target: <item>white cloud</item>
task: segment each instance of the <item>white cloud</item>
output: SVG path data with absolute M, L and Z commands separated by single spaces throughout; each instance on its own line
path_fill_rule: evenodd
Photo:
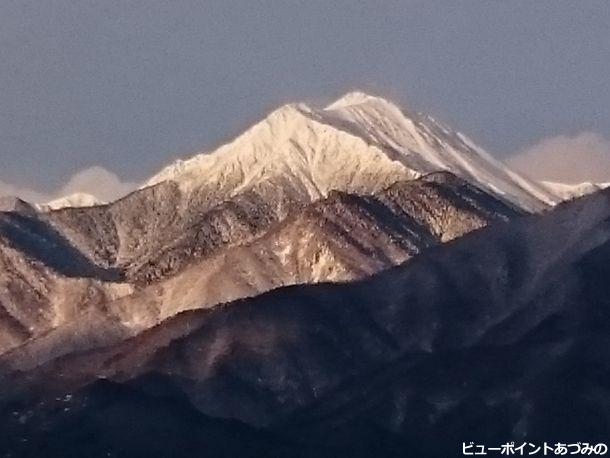
M 588 132 L 584 132 L 574 136 L 562 135 L 545 139 L 532 146 L 517 153 L 506 161 L 511 167 L 533 178 L 541 180 L 570 183 L 578 183 L 586 181 L 595 182 L 610 182 L 610 141 L 599 134 Z
M 48 193 L 43 193 L 26 187 L 22 187 L 5 182 L 0 180 L 0 196 L 9 195 L 16 196 L 33 203 L 43 203 L 75 193 L 83 193 L 90 194 L 102 201 L 112 201 L 127 194 L 136 188 L 139 184 L 132 182 L 124 181 L 117 175 L 100 166 L 94 166 L 79 171 L 72 176 L 61 188 L 54 192 Z
M 109 202 L 125 195 L 135 189 L 138 185 L 133 182 L 123 181 L 115 174 L 100 166 L 94 166 L 75 173 L 65 185 L 56 193 L 56 197 L 64 196 L 76 193 L 83 193 L 90 194 L 102 201 Z

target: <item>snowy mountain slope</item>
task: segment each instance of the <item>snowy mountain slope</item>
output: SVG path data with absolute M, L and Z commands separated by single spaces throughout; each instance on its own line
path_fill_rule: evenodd
M 593 193 L 606 188 L 610 187 L 610 183 L 596 183 L 586 182 L 575 184 L 569 184 L 544 181 L 541 183 L 554 194 L 561 198 L 563 200 L 569 200 Z
M 140 284 L 148 283 L 176 274 L 186 261 L 210 256 L 214 251 L 236 244 L 245 243 L 263 233 L 274 223 L 283 219 L 293 209 L 302 205 L 301 198 L 308 202 L 308 198 L 283 193 L 282 182 L 265 183 L 234 196 L 229 200 L 213 205 L 209 196 L 202 190 L 186 195 L 176 183 L 167 181 L 142 189 L 108 205 L 85 208 L 66 208 L 46 213 L 42 217 L 83 253 L 95 263 L 106 268 L 115 267 L 121 270 L 130 281 Z
M 292 104 L 281 107 L 233 141 L 210 153 L 197 155 L 186 161 L 181 160 L 167 167 L 147 182 L 147 187 L 167 180 L 177 182 L 186 193 L 203 188 L 216 199 L 222 200 L 263 182 L 276 180 L 281 177 L 289 182 L 294 192 L 306 193 L 312 201 L 327 195 L 332 190 L 354 193 L 372 193 L 398 180 L 412 179 L 433 171 L 449 171 L 527 210 L 536 211 L 558 202 L 558 198 L 547 189 L 515 173 L 483 151 L 462 135 L 441 125 L 428 116 L 407 114 L 387 100 L 361 93 L 350 93 L 323 109 L 315 109 L 303 104 Z
M 548 204 L 554 204 L 558 202 L 555 196 L 543 187 L 512 171 L 505 165 L 495 159 L 465 136 L 439 123 L 431 117 L 420 113 L 409 113 L 387 100 L 359 92 L 354 92 L 346 95 L 319 112 L 321 119 L 325 119 L 328 123 L 338 125 L 337 120 L 344 123 L 343 127 L 367 139 L 387 151 L 398 153 L 394 158 L 409 168 L 420 171 L 427 172 L 446 170 L 478 186 L 517 204 L 530 209 L 539 208 L 538 200 Z
M 44 204 L 37 205 L 38 208 L 43 211 L 55 210 L 70 207 L 90 207 L 98 205 L 103 205 L 104 203 L 91 194 L 85 193 L 75 193 L 51 201 Z
M 370 145 L 362 138 L 320 123 L 310 108 L 302 104 L 283 106 L 240 136 L 233 142 L 220 148 L 211 154 L 202 154 L 185 161 L 179 161 L 163 170 L 147 182 L 148 186 L 167 180 L 178 182 L 182 191 L 193 192 L 203 188 L 213 201 L 222 201 L 266 182 L 276 183 L 280 181 L 284 192 L 302 201 L 313 201 L 325 196 L 333 189 L 353 193 L 370 193 L 381 189 L 399 180 L 415 178 L 419 175 L 392 160 L 375 145 Z

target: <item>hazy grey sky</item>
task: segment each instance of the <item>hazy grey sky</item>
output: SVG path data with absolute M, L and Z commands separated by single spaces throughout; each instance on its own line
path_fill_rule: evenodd
M 576 141 L 584 135 L 589 148 L 593 134 L 606 155 L 610 157 L 610 25 L 610 2 L 605 0 L 447 1 L 333 0 L 277 1 L 111 0 L 0 0 L 0 181 L 49 193 L 63 187 L 76 172 L 96 164 L 118 174 L 126 181 L 141 180 L 174 158 L 224 142 L 282 102 L 327 100 L 355 87 L 369 90 L 430 113 L 461 130 L 494 153 L 505 156 L 555 136 Z

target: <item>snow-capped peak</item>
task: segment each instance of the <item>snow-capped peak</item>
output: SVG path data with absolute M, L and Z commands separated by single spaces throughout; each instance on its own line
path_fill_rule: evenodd
M 559 200 L 548 188 L 520 176 L 492 157 L 461 134 L 424 115 L 408 113 L 386 99 L 361 92 L 350 92 L 324 108 L 316 109 L 304 104 L 288 104 L 279 108 L 231 142 L 210 153 L 199 154 L 185 161 L 177 161 L 149 180 L 147 186 L 168 180 L 177 182 L 183 190 L 189 192 L 203 187 L 217 201 L 266 182 L 286 183 L 313 199 L 326 195 L 331 189 L 353 192 L 371 192 L 398 180 L 410 179 L 435 171 L 449 171 L 525 209 L 538 210 Z
M 205 187 L 213 200 L 221 200 L 264 183 L 274 183 L 279 188 L 290 187 L 289 193 L 305 196 L 310 200 L 315 200 L 337 189 L 355 192 L 375 191 L 400 179 L 414 178 L 413 173 L 400 163 L 392 160 L 378 146 L 369 144 L 361 137 L 326 123 L 322 111 L 314 109 L 304 104 L 287 104 L 274 111 L 234 140 L 210 153 L 199 154 L 187 160 L 180 160 L 167 167 L 147 182 L 147 186 L 170 180 L 178 183 L 183 191 L 189 192 Z

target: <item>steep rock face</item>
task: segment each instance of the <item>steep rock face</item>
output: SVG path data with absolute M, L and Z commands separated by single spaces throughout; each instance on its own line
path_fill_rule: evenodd
M 505 221 L 520 214 L 518 211 L 449 174 L 439 174 L 408 182 L 399 182 L 372 196 L 358 196 L 337 192 L 331 193 L 328 198 L 314 203 L 285 221 L 251 244 L 238 248 L 222 258 L 222 269 L 217 271 L 215 278 L 238 284 L 251 284 L 259 292 L 279 286 L 326 281 L 344 281 L 362 278 L 402 262 L 426 248 L 458 237 L 495 221 Z
M 541 438 L 548 432 L 589 433 L 596 438 L 610 430 L 607 405 L 602 402 L 610 392 L 605 374 L 610 356 L 606 351 L 610 325 L 606 282 L 610 239 L 610 195 L 601 193 L 566 204 L 547 214 L 527 217 L 472 233 L 444 247 L 427 251 L 406 264 L 365 281 L 343 285 L 324 284 L 285 288 L 210 311 L 194 311 L 181 314 L 121 345 L 59 359 L 31 377 L 49 383 L 55 373 L 71 374 L 61 382 L 78 384 L 101 375 L 126 380 L 154 370 L 173 377 L 200 410 L 213 416 L 232 417 L 257 425 L 278 423 L 280 431 L 287 427 L 286 416 L 295 422 L 297 430 L 336 432 L 340 424 L 353 433 L 364 421 L 370 431 L 381 429 L 410 441 L 424 441 L 444 428 L 456 439 L 475 424 L 483 438 Z M 503 412 L 501 423 L 485 421 Z M 554 378 L 552 391 L 544 392 L 545 383 Z M 442 453 L 454 443 L 437 443 Z M 566 394 L 570 394 L 571 404 L 561 406 Z M 578 417 L 565 415 L 576 407 Z
M 358 196 L 334 192 L 327 198 L 300 209 L 249 243 L 236 244 L 195 262 L 188 256 L 181 258 L 191 263 L 180 274 L 109 305 L 109 309 L 132 327 L 148 327 L 183 310 L 206 307 L 260 293 L 280 286 L 328 281 L 344 281 L 362 278 L 402 262 L 426 248 L 457 237 L 495 221 L 499 222 L 517 216 L 519 212 L 458 179 L 447 175 L 394 184 L 376 196 Z

